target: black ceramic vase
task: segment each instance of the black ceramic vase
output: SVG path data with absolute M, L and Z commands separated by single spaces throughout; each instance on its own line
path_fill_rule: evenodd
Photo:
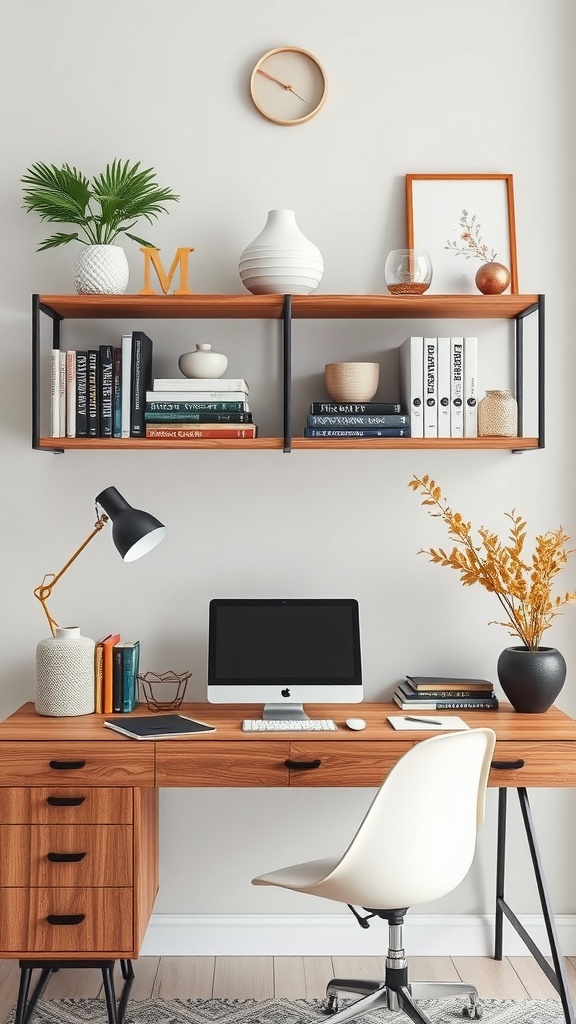
M 555 648 L 541 647 L 534 651 L 523 646 L 504 649 L 498 659 L 497 672 L 500 683 L 506 697 L 517 712 L 526 713 L 541 713 L 550 708 L 561 690 L 566 678 L 567 667 L 563 655 Z

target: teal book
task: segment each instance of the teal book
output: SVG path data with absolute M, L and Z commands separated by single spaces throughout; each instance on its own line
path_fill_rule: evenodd
M 133 711 L 139 701 L 138 688 L 138 680 L 140 649 L 140 641 L 126 642 L 120 645 L 122 664 L 122 700 L 120 710 L 125 713 Z

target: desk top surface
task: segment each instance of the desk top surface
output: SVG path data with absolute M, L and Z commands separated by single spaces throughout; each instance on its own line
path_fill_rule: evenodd
M 274 732 L 249 734 L 242 731 L 242 719 L 262 717 L 262 705 L 216 705 L 204 703 L 184 703 L 177 713 L 214 725 L 217 731 L 193 736 L 190 741 L 195 743 L 280 741 L 349 742 L 417 740 L 430 734 L 421 730 L 396 732 L 388 722 L 386 716 L 403 714 L 395 703 L 366 703 L 347 705 L 305 705 L 305 711 L 312 719 L 332 718 L 338 726 L 338 732 Z M 104 719 L 113 716 L 98 714 L 60 718 L 37 715 L 33 702 L 28 702 L 0 723 L 0 741 L 28 741 L 69 740 L 127 742 L 129 738 L 103 726 Z M 498 711 L 466 710 L 455 712 L 472 727 L 491 727 L 500 741 L 576 741 L 576 721 L 554 706 L 542 714 L 523 714 L 515 712 L 509 704 L 502 702 Z M 360 732 L 351 731 L 345 725 L 346 718 L 364 718 L 367 727 Z M 131 714 L 155 717 L 143 704 Z M 433 717 L 437 713 L 425 711 L 426 717 Z M 162 739 L 162 745 L 176 741 Z

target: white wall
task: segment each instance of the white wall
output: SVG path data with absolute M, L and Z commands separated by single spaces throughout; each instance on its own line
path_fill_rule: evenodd
M 208 600 L 217 595 L 353 595 L 360 600 L 367 699 L 385 699 L 405 672 L 449 672 L 495 678 L 496 658 L 509 639 L 504 629 L 487 624 L 499 611 L 486 592 L 462 589 L 455 574 L 432 566 L 416 551 L 447 539 L 406 486 L 413 473 L 434 475 L 454 506 L 474 522 L 505 531 L 504 511 L 517 507 L 527 518 L 531 534 L 561 524 L 576 538 L 572 455 L 574 219 L 569 53 L 574 24 L 568 0 L 417 0 L 407 3 L 252 0 L 217 0 L 210 5 L 104 0 L 95 5 L 33 0 L 3 6 L 0 15 L 0 83 L 4 104 L 0 207 L 2 229 L 0 413 L 4 491 L 2 522 L 3 623 L 1 713 L 7 713 L 34 695 L 34 651 L 47 626 L 31 592 L 46 571 L 57 571 L 91 528 L 93 496 L 113 483 L 134 503 L 151 510 L 170 527 L 166 542 L 146 559 L 125 567 L 105 535 L 94 542 L 56 590 L 52 612 L 94 638 L 113 630 L 142 641 L 143 669 L 192 669 L 194 700 L 203 698 Z M 69 452 L 60 457 L 30 448 L 30 293 L 71 292 L 75 248 L 35 253 L 47 229 L 21 209 L 20 175 L 33 161 L 70 162 L 92 175 L 115 157 L 139 159 L 183 197 L 148 233 L 169 260 L 177 245 L 192 245 L 191 283 L 196 292 L 241 292 L 237 263 L 240 252 L 261 230 L 270 207 L 294 208 L 303 232 L 320 247 L 327 263 L 322 292 L 382 292 L 384 255 L 405 242 L 403 186 L 405 172 L 513 172 L 515 182 L 520 290 L 547 295 L 548 369 L 547 449 L 515 456 L 505 452 Z M 292 858 L 318 856 L 354 827 L 371 797 L 370 791 L 174 791 L 162 793 L 162 875 L 157 910 L 162 913 L 318 913 L 315 900 L 249 887 L 252 875 Z M 278 325 L 225 322 L 156 324 L 145 325 L 154 339 L 158 375 L 175 374 L 177 355 L 205 339 L 230 356 L 229 374 L 249 377 L 261 426 L 279 429 L 279 392 L 270 388 L 279 364 Z M 299 127 L 279 128 L 257 115 L 246 92 L 249 72 L 263 51 L 289 42 L 313 50 L 328 69 L 330 96 L 319 116 Z M 380 358 L 411 332 L 410 323 L 330 323 L 298 324 L 295 338 L 300 410 L 320 390 L 324 362 L 340 358 Z M 565 915 L 576 910 L 573 862 L 574 794 L 540 791 L 532 797 L 554 907 Z M 484 913 L 493 911 L 495 794 L 491 792 L 488 823 L 471 876 L 434 912 Z M 539 907 L 515 806 L 516 835 L 510 845 L 509 896 L 518 913 L 533 913 Z M 548 637 L 567 656 L 568 681 L 557 703 L 574 714 L 575 619 L 570 608 Z M 124 323 L 68 324 L 63 339 L 70 348 L 118 338 Z M 141 256 L 128 241 L 132 292 L 142 287 Z M 508 329 L 479 322 L 476 332 L 496 344 Z M 576 590 L 573 564 L 561 584 Z M 396 389 L 392 370 L 381 396 Z

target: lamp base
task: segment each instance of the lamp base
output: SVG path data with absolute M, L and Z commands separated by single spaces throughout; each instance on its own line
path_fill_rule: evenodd
M 94 663 L 95 641 L 81 635 L 79 627 L 56 627 L 56 636 L 51 636 L 39 642 L 36 651 L 36 672 L 37 678 L 35 707 L 38 714 L 55 717 L 79 716 L 93 713 L 95 709 Z

